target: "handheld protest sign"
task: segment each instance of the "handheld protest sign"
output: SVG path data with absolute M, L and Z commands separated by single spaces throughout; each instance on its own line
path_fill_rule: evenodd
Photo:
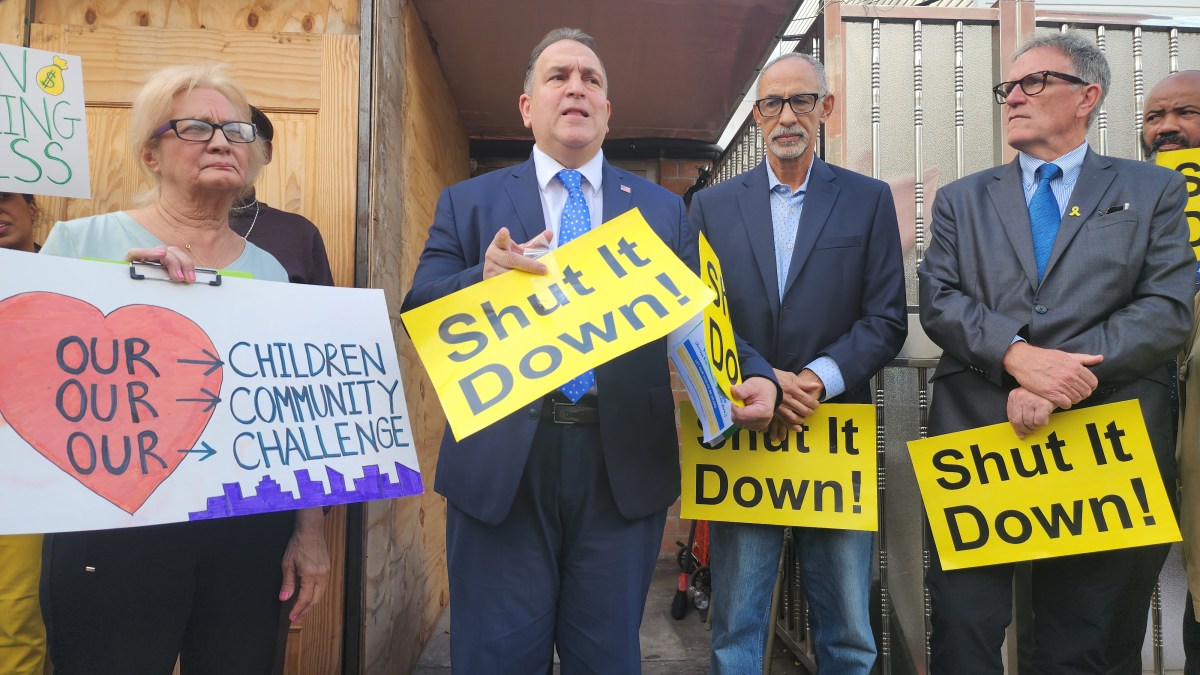
M 1005 423 L 909 442 L 908 446 L 927 515 L 943 568 L 948 570 L 1178 541 L 1180 537 L 1137 400 L 1053 414 L 1049 425 L 1023 440 Z
M 713 294 L 657 235 L 635 208 L 538 259 L 550 270 L 545 276 L 511 270 L 404 313 L 402 318 L 433 383 L 456 439 L 462 439 L 553 390 L 580 374 L 665 335 L 701 312 Z
M 803 433 L 790 432 L 779 444 L 772 441 L 767 433 L 738 429 L 732 436 L 706 447 L 701 444 L 701 427 L 693 407 L 686 402 L 680 405 L 682 474 L 681 497 L 681 517 L 691 519 L 874 531 L 878 530 L 876 428 L 874 407 L 869 404 L 822 404 L 806 422 Z
M 729 311 L 727 294 L 719 260 L 704 234 L 699 232 L 699 251 L 701 278 L 716 296 L 712 303 L 704 307 L 704 331 L 707 338 L 706 346 L 711 367 L 717 382 L 726 398 L 741 406 L 743 401 L 734 398 L 730 387 L 741 383 L 740 363 Z
M 103 529 L 208 519 L 419 494 L 423 489 L 383 292 L 260 282 L 229 276 L 216 286 L 131 280 L 126 266 L 0 250 L 0 391 L 0 447 L 6 466 L 0 474 L 0 534 Z
M 80 57 L 4 44 L 0 44 L 0 98 L 7 103 L 0 108 L 0 192 L 90 198 L 90 179 L 82 66 Z
M 1188 198 L 1185 208 L 1185 213 L 1189 227 L 1188 238 L 1198 260 L 1200 260 L 1200 148 L 1194 148 L 1174 151 L 1163 152 L 1157 153 L 1156 162 L 1160 165 L 1183 174 L 1187 183 Z

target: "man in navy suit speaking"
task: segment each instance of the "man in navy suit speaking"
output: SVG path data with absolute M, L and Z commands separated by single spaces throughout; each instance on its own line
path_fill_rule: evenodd
M 452 666 L 455 673 L 549 673 L 556 649 L 564 672 L 640 673 L 639 627 L 668 508 L 680 493 L 678 445 L 664 338 L 605 363 L 460 442 L 446 432 L 440 452 L 434 488 L 447 499 L 447 553 L 450 585 Z M 579 30 L 563 28 L 550 32 L 532 52 L 518 106 L 525 126 L 531 129 L 536 143 L 529 161 L 463 182 L 443 191 L 404 309 L 419 306 L 490 277 L 507 272 L 545 274 L 545 265 L 523 254 L 529 244 L 554 247 L 635 207 L 663 241 L 694 269 L 698 268 L 696 235 L 689 229 L 680 197 L 607 163 L 601 151 L 611 109 L 605 69 L 595 52 L 593 39 Z M 735 421 L 749 428 L 765 429 L 779 394 L 769 365 L 749 349 L 742 354 L 744 408 L 735 409 Z

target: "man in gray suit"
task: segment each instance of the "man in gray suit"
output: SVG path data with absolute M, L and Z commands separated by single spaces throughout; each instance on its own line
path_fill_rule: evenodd
M 1086 135 L 1106 92 L 1111 74 L 1103 53 L 1078 33 L 1056 33 L 1037 36 L 1019 49 L 1008 79 L 994 89 L 1003 107 L 1007 143 L 1020 152 L 1017 161 L 963 178 L 940 190 L 934 203 L 930 246 L 919 270 L 922 325 L 944 352 L 935 374 L 930 433 L 937 435 L 1008 421 L 1022 437 L 1044 426 L 1053 410 L 1138 399 L 1164 480 L 1175 477 L 1167 366 L 1190 332 L 1193 263 L 1183 211 L 1186 196 L 1183 176 L 1156 166 L 1098 155 L 1087 148 Z M 1033 673 L 1138 673 L 1150 594 L 1169 547 L 1158 545 L 1033 561 Z M 932 602 L 932 674 L 1003 673 L 1000 649 L 1011 614 L 1013 564 L 943 572 L 936 555 L 928 576 Z

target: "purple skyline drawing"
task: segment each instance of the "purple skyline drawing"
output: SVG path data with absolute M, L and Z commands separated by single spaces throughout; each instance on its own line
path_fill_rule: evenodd
M 395 463 L 397 479 L 381 472 L 377 465 L 363 465 L 363 477 L 354 480 L 352 489 L 347 489 L 344 474 L 325 466 L 329 485 L 328 493 L 324 484 L 311 478 L 307 468 L 294 471 L 299 497 L 281 489 L 280 484 L 268 475 L 263 476 L 257 486 L 255 495 L 242 495 L 241 485 L 236 482 L 223 484 L 223 494 L 207 498 L 207 510 L 189 513 L 189 520 L 203 520 L 320 506 L 326 506 L 408 496 L 423 493 L 421 474 L 397 462 Z

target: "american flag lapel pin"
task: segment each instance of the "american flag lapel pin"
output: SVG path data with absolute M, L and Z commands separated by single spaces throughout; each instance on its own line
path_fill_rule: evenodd
M 625 185 L 620 185 L 620 191 L 625 192 L 623 193 L 631 194 L 631 189 L 629 186 Z

